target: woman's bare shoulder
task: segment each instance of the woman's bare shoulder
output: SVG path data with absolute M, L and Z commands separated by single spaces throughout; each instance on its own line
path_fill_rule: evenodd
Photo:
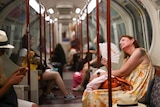
M 146 64 L 150 63 L 150 59 L 148 55 L 146 50 L 143 48 L 139 48 L 136 50 L 139 55 L 139 59 L 137 59 L 143 61 L 140 63 Z
M 135 51 L 135 53 L 139 54 L 141 57 L 145 55 L 146 55 L 146 50 L 143 48 L 137 48 Z

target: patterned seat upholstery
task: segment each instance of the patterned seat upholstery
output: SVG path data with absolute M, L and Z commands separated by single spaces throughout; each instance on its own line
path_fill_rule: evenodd
M 154 84 L 153 85 L 151 94 L 150 99 L 150 107 L 160 107 L 160 76 L 156 75 L 155 77 Z
M 147 91 L 146 95 L 144 99 L 141 100 L 143 101 L 139 101 L 142 103 L 146 105 L 148 106 L 146 107 L 160 107 L 160 66 L 154 66 L 156 71 L 155 74 L 156 72 L 156 74 L 153 80 L 150 81 Z

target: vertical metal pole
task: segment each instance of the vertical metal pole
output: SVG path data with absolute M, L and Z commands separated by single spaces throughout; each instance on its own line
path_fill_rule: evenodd
M 96 34 L 97 38 L 97 68 L 100 68 L 100 53 L 99 44 L 100 40 L 99 27 L 99 0 L 96 0 L 96 30 L 97 36 Z
M 88 14 L 88 4 L 86 7 L 86 24 L 87 36 L 87 49 L 88 49 L 87 53 L 88 59 L 87 57 L 88 65 L 88 69 L 90 69 L 89 58 L 89 27 Z
M 26 28 L 27 42 L 27 51 L 28 49 L 27 54 L 27 62 L 29 71 L 28 72 L 28 85 L 30 86 L 31 85 L 30 80 L 30 60 L 29 62 L 30 54 L 29 56 L 30 48 L 30 44 L 29 46 L 30 40 L 30 25 L 29 27 L 30 23 L 29 10 L 29 0 L 26 0 Z M 28 100 L 31 100 L 31 93 L 29 89 L 28 94 Z
M 39 9 L 40 11 L 39 16 L 40 20 L 39 18 L 40 22 L 39 20 L 40 24 L 39 22 L 40 26 L 39 24 L 40 30 L 40 68 L 42 71 L 42 20 L 41 9 L 41 5 L 39 5 Z M 40 1 L 39 4 L 41 4 Z
M 80 25 L 79 21 L 76 21 L 77 28 L 76 26 L 76 28 L 77 32 L 76 30 L 77 34 L 77 39 L 76 39 L 78 43 L 77 44 L 77 50 L 80 51 L 80 41 L 79 43 L 80 39 L 80 35 L 79 31 L 80 31 L 79 27 Z
M 55 40 L 54 27 L 54 23 L 52 23 L 52 48 L 54 52 L 55 44 Z
M 106 22 L 106 26 L 107 30 L 106 28 L 107 34 L 106 32 L 107 36 L 107 45 L 108 49 L 107 47 L 108 55 L 107 53 L 108 59 L 108 78 L 109 84 L 108 85 L 109 89 L 108 93 L 109 103 L 109 107 L 112 107 L 112 94 L 111 79 L 111 50 L 110 43 L 111 45 L 110 34 L 111 36 L 110 31 L 111 30 L 110 27 L 111 27 L 110 22 L 111 21 L 110 18 L 110 0 L 106 0 L 106 9 L 107 11 L 106 15 L 107 19 Z
M 82 27 L 82 20 L 80 20 L 80 46 L 81 58 L 83 58 L 83 40 Z
M 46 58 L 46 21 L 45 20 L 46 16 L 46 12 L 44 12 L 44 51 L 45 63 L 47 59 Z
M 51 44 L 51 37 L 52 39 L 51 34 L 52 36 L 51 31 L 51 23 L 49 21 L 49 45 L 50 49 L 49 47 L 50 51 L 49 49 L 50 53 L 50 59 L 51 57 L 51 51 L 52 45 L 51 47 L 52 42 Z

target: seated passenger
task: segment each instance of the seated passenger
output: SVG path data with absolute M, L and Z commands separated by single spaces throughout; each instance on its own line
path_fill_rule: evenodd
M 38 105 L 32 102 L 27 101 L 23 100 L 17 99 L 17 96 L 13 87 L 13 85 L 18 84 L 23 78 L 28 70 L 28 68 L 24 67 L 17 70 L 7 79 L 4 75 L 2 68 L 2 60 L 0 56 L 0 105 L 2 107 L 38 107 Z M 4 31 L 0 30 L 0 55 L 1 57 L 5 52 L 5 50 L 10 48 L 14 48 L 13 46 L 8 44 L 8 39 L 6 33 Z M 21 103 L 22 102 L 24 103 Z
M 123 35 L 120 39 L 120 48 L 123 50 L 124 54 L 124 63 L 119 70 L 112 70 L 111 73 L 114 76 L 122 77 L 129 82 L 130 82 L 133 88 L 133 89 L 129 91 L 117 90 L 112 90 L 112 104 L 116 104 L 118 100 L 119 97 L 124 95 L 125 94 L 130 94 L 136 96 L 137 101 L 141 99 L 145 94 L 147 90 L 148 85 L 150 80 L 153 79 L 155 72 L 154 68 L 151 63 L 151 61 L 145 49 L 141 48 L 137 42 L 133 37 L 127 35 Z M 103 106 L 108 107 L 108 91 L 105 89 L 98 89 L 100 90 L 95 90 L 89 91 L 85 90 L 83 94 L 82 101 L 82 103 L 83 107 L 98 107 Z M 93 79 L 97 79 L 102 76 L 109 74 L 106 72 L 102 72 L 98 75 L 99 77 L 94 78 L 90 77 Z M 102 64 L 106 66 L 107 69 L 107 60 L 103 58 L 101 62 L 102 62 Z M 89 84 L 92 82 L 91 80 Z
M 27 35 L 24 35 L 21 39 L 21 46 L 19 52 L 19 57 L 17 63 L 19 66 L 27 66 Z M 29 54 L 30 58 L 30 68 L 31 70 L 35 70 L 39 67 L 40 63 L 39 64 L 40 60 L 39 56 L 32 48 L 34 44 L 34 38 L 31 34 L 30 36 L 30 43 L 29 41 L 31 49 L 29 53 L 30 55 Z
M 83 45 L 84 43 L 83 48 L 83 57 L 85 58 L 80 57 L 81 52 L 77 51 L 78 52 L 74 54 L 73 57 L 73 63 L 70 69 L 68 70 L 74 71 L 78 71 L 82 70 L 84 64 L 89 60 L 89 61 L 93 59 L 92 58 L 96 52 L 94 47 L 91 41 L 89 41 L 89 54 L 88 51 L 87 47 L 88 47 L 87 41 L 87 37 L 84 37 L 83 40 Z
M 43 80 L 47 80 L 49 83 L 47 87 L 47 90 L 45 94 L 47 96 L 53 98 L 55 97 L 53 93 L 52 94 L 52 89 L 55 84 L 58 86 L 64 95 L 64 100 L 71 100 L 76 99 L 76 96 L 75 96 L 68 92 L 65 86 L 64 82 L 61 77 L 59 73 L 60 72 L 54 71 L 51 69 L 47 69 L 43 72 L 42 76 Z
M 66 58 L 65 53 L 61 44 L 59 43 L 57 44 L 56 45 L 56 46 L 53 52 L 51 53 L 50 62 L 53 67 L 58 68 L 58 72 L 59 72 L 62 78 L 63 78 L 63 72 L 64 66 L 66 63 Z
M 87 76 L 88 66 L 88 62 L 86 62 L 83 66 L 82 70 L 81 71 L 82 75 L 82 79 L 79 85 L 71 90 L 76 91 L 83 91 L 85 83 Z M 96 55 L 94 59 L 93 57 L 93 59 L 89 61 L 90 66 L 94 67 L 92 68 L 97 68 L 97 57 Z M 104 39 L 101 35 L 99 39 L 100 43 L 103 43 L 104 41 Z M 97 54 L 97 51 L 95 50 L 89 50 L 89 52 L 93 54 Z M 97 35 L 94 39 L 94 44 L 98 43 L 97 42 Z M 101 64 L 100 66 L 102 66 Z
M 70 47 L 68 57 L 68 65 L 72 65 L 73 63 L 73 55 L 77 53 L 77 50 L 79 46 L 79 43 L 77 38 L 75 34 L 76 33 L 74 33 L 71 39 L 70 43 Z
M 59 72 L 53 70 L 51 66 L 50 68 L 47 64 L 46 67 L 47 65 L 47 69 L 45 68 L 41 71 L 43 71 L 42 78 L 43 80 L 48 81 L 49 84 L 47 86 L 47 90 L 45 94 L 47 97 L 55 97 L 53 93 L 52 92 L 52 88 L 55 86 L 53 85 L 58 85 L 58 86 L 63 93 L 64 95 L 64 100 L 71 100 L 76 98 L 77 97 L 68 92 L 60 75 Z M 38 60 L 38 56 L 36 54 L 36 57 L 34 51 L 30 51 L 30 57 L 31 59 L 30 60 L 32 64 L 32 60 L 35 64 L 40 65 L 40 60 Z M 25 56 L 27 55 L 27 51 L 26 48 L 24 48 L 20 49 L 24 51 L 20 51 L 24 54 L 23 55 L 20 53 L 21 56 Z M 34 39 L 31 39 L 31 41 L 32 41 L 30 45 L 34 43 Z M 23 64 L 23 66 L 27 66 L 27 64 Z M 25 38 L 27 37 L 22 37 Z M 22 39 L 25 40 L 27 39 Z
M 39 57 L 34 57 L 35 54 L 34 51 L 30 51 L 29 53 L 30 59 L 29 58 L 30 64 L 30 70 L 36 70 L 38 66 L 40 61 Z M 28 63 L 27 62 L 27 50 L 28 49 L 24 48 L 20 50 L 19 59 L 19 66 L 26 67 Z

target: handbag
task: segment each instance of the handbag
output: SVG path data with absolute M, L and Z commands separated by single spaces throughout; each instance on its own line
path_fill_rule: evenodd
M 128 90 L 132 90 L 133 88 L 131 84 L 131 83 L 124 79 L 119 77 L 116 77 L 112 76 L 111 79 L 111 87 L 114 88 L 115 88 L 120 86 L 122 90 L 125 90 L 123 91 Z M 104 89 L 108 89 L 108 82 L 109 84 L 108 80 L 108 78 L 106 81 L 102 83 L 101 88 Z
M 75 72 L 73 75 L 73 88 L 77 87 L 81 82 L 82 78 L 82 71 L 78 71 L 80 72 Z

